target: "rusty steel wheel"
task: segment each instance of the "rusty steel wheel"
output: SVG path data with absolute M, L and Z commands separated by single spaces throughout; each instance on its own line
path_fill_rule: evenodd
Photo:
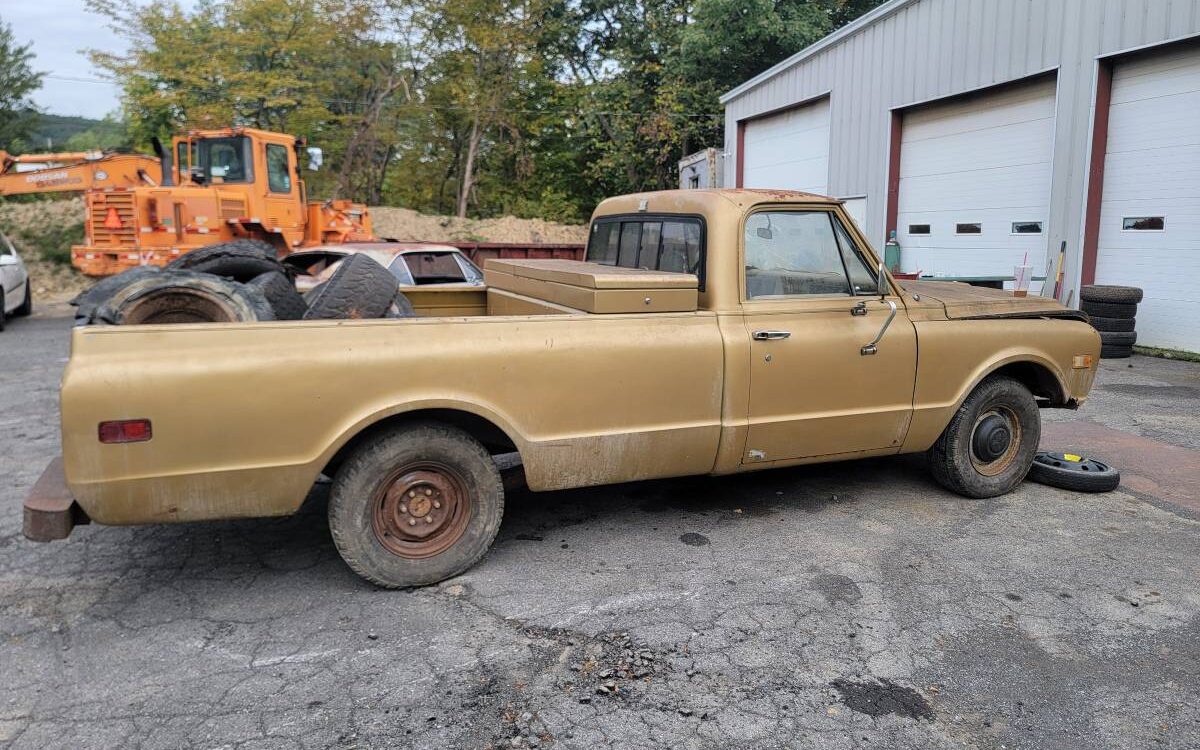
M 461 573 L 484 556 L 498 532 L 503 513 L 504 491 L 495 460 L 479 442 L 461 429 L 435 422 L 415 422 L 377 431 L 362 438 L 342 463 L 334 478 L 329 505 L 329 524 L 334 543 L 349 566 L 362 577 L 378 585 L 393 588 L 428 585 Z
M 966 497 L 989 498 L 1009 492 L 1024 479 L 1032 463 L 1040 437 L 1040 417 L 1037 404 L 1029 388 L 1012 377 L 993 375 L 986 378 L 968 395 L 928 453 L 930 471 L 939 484 Z
M 414 559 L 427 558 L 444 552 L 461 538 L 472 515 L 471 496 L 462 477 L 451 467 L 435 462 L 419 462 L 402 467 L 381 484 L 373 501 L 372 526 L 379 543 L 398 556 Z
M 1012 408 L 1005 405 L 993 405 L 977 418 L 973 429 L 971 440 L 971 461 L 976 470 L 983 476 L 996 476 L 1011 467 L 1019 452 L 1021 445 L 1022 430 L 1020 420 Z

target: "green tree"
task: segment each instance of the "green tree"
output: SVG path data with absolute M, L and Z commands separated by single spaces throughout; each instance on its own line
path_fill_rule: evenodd
M 33 55 L 28 44 L 18 44 L 9 25 L 0 20 L 0 147 L 15 150 L 37 125 L 38 112 L 29 95 L 41 87 L 43 73 L 35 71 L 30 66 Z

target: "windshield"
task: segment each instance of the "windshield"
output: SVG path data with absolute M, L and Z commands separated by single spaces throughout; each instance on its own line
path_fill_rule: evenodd
M 230 137 L 208 138 L 192 140 L 189 160 L 185 143 L 181 142 L 178 148 L 178 156 L 181 172 L 189 175 L 193 181 L 203 184 L 215 184 L 248 183 L 253 181 L 252 165 L 250 158 L 249 138 L 243 136 Z

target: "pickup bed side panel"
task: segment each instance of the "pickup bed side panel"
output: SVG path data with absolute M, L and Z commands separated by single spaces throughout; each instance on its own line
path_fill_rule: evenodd
M 358 432 L 385 417 L 422 408 L 456 408 L 485 417 L 506 432 L 522 453 L 530 488 L 539 490 L 711 472 L 721 432 L 722 343 L 715 316 L 709 313 L 654 314 L 299 322 L 232 326 L 155 326 L 76 329 L 62 390 L 64 450 L 67 483 L 85 510 L 96 522 L 113 524 L 288 514 L 296 509 L 331 456 Z M 99 421 L 149 417 L 154 437 L 148 442 L 102 446 L 96 435 Z
M 916 322 L 918 349 L 918 367 L 914 397 L 914 415 L 901 452 L 925 451 L 936 441 L 962 402 L 984 377 L 1005 365 L 1018 362 L 1033 362 L 1051 373 L 1065 397 L 1081 402 L 1091 387 L 1099 357 L 1099 337 L 1088 323 L 1039 318 L 1029 319 L 954 320 Z M 1072 369 L 1072 358 L 1078 354 L 1091 354 L 1093 365 L 1085 369 Z

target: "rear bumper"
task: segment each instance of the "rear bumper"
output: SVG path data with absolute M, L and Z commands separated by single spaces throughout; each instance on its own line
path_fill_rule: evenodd
M 58 456 L 49 463 L 24 501 L 23 535 L 32 541 L 45 542 L 67 538 L 76 525 L 91 523 L 90 519 L 71 495 L 66 483 L 62 457 Z

